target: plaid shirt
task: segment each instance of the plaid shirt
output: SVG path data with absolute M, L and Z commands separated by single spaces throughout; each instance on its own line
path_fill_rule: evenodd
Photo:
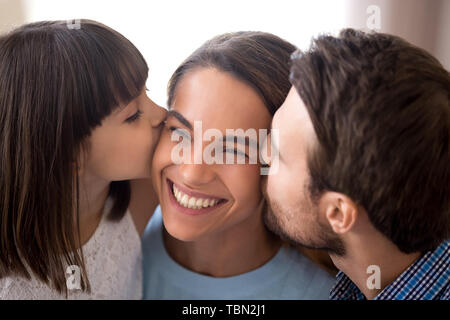
M 450 239 L 442 243 L 436 250 L 427 252 L 418 259 L 394 281 L 382 290 L 373 300 L 450 300 Z M 335 300 L 365 300 L 366 298 L 359 289 L 343 272 L 339 272 L 336 277 L 337 281 L 330 293 L 330 299 Z

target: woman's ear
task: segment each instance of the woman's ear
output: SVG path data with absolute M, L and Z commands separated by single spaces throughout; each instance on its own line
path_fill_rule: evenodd
M 333 192 L 327 192 L 323 194 L 320 200 L 320 205 L 325 212 L 326 219 L 335 233 L 340 234 L 344 234 L 350 231 L 353 227 L 358 217 L 358 207 L 354 201 L 345 195 L 341 193 Z

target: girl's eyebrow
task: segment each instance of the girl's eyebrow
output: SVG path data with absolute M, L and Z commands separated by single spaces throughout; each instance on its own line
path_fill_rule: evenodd
M 133 103 L 134 103 L 134 101 L 130 101 L 130 102 L 126 104 L 120 103 L 118 107 L 116 107 L 116 109 L 111 113 L 115 115 L 120 113 Z
M 174 110 L 169 110 L 167 114 L 167 118 L 165 119 L 170 119 L 168 118 L 173 117 L 175 118 L 190 130 L 193 130 L 193 127 L 191 123 L 182 115 L 178 112 Z

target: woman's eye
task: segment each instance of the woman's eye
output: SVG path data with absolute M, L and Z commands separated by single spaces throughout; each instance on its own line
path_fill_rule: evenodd
M 179 137 L 181 136 L 182 137 L 186 139 L 191 139 L 191 137 L 188 131 L 184 129 L 176 128 L 178 127 L 168 126 L 167 129 L 171 132 L 172 136 Z
M 236 149 L 224 148 L 224 150 L 222 151 L 234 154 L 238 156 L 245 157 L 245 158 L 249 158 L 247 154 L 243 152 Z
M 125 120 L 125 122 L 130 123 L 132 123 L 139 119 L 142 114 L 142 112 L 143 111 L 139 110 L 137 112 Z

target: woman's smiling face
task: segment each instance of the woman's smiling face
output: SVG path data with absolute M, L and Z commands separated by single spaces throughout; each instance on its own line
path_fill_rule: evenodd
M 201 164 L 194 164 L 194 143 L 192 138 L 191 145 L 192 154 L 190 163 L 174 164 L 171 158 L 172 150 L 179 142 L 170 140 L 173 131 L 185 130 L 194 138 L 194 121 L 201 121 L 203 133 L 209 129 L 217 129 L 226 137 L 226 129 L 256 129 L 269 129 L 271 116 L 260 97 L 251 87 L 228 74 L 213 68 L 198 68 L 188 72 L 178 83 L 173 103 L 154 155 L 152 169 L 153 182 L 159 197 L 166 230 L 175 238 L 185 241 L 193 241 L 229 230 L 259 213 L 263 199 L 260 186 L 260 167 L 258 163 L 250 165 L 249 160 L 251 146 L 234 143 L 230 149 L 228 144 L 223 150 L 224 156 L 228 153 L 246 158 L 245 164 L 219 164 L 206 164 L 203 158 Z M 201 141 L 202 152 L 212 141 Z

